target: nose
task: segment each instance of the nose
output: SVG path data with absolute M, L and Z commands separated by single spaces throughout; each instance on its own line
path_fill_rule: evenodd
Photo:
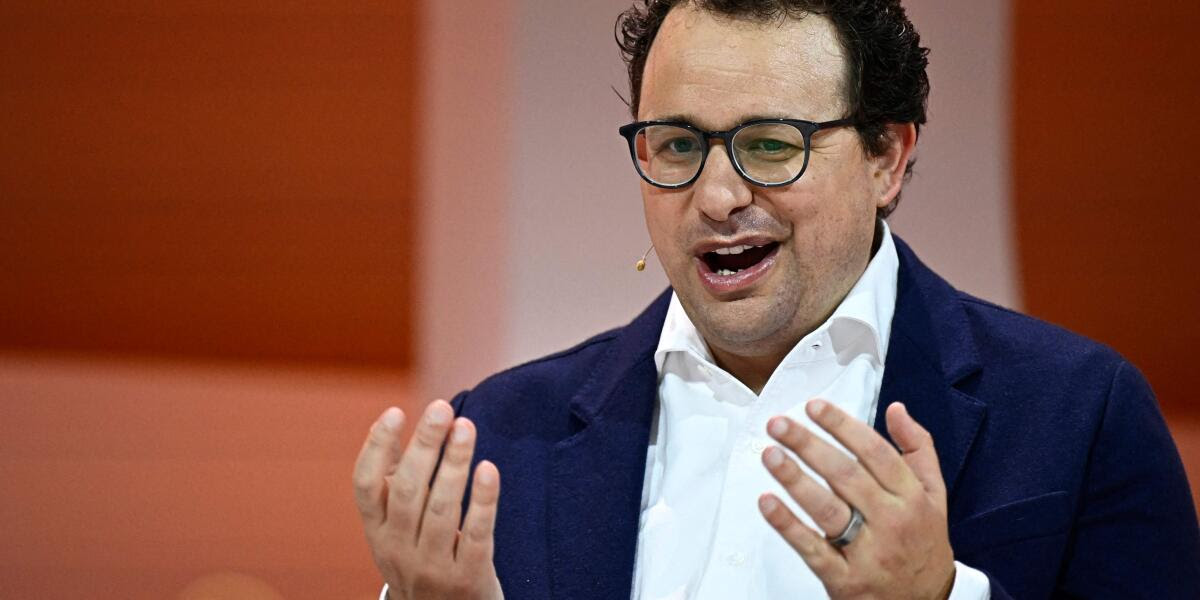
M 739 175 L 731 161 L 726 148 L 722 143 L 711 147 L 702 171 L 692 187 L 692 200 L 697 208 L 707 217 L 718 222 L 726 221 L 730 215 L 751 202 L 753 193 L 749 188 L 750 184 Z

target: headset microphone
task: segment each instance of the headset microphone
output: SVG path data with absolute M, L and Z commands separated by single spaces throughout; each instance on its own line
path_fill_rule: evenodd
M 653 243 L 646 252 L 635 264 L 635 269 L 640 272 L 645 270 L 646 265 L 646 259 L 649 254 L 654 248 Z

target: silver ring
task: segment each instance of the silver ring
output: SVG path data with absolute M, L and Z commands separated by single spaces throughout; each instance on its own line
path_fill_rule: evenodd
M 856 507 L 850 505 L 851 513 L 850 520 L 842 532 L 838 536 L 828 539 L 833 546 L 840 548 L 844 547 L 853 541 L 857 536 L 865 522 L 863 515 Z

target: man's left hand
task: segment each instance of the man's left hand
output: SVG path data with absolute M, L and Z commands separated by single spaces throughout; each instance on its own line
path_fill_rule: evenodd
M 765 517 L 820 578 L 831 598 L 905 598 L 939 600 L 947 598 L 954 584 L 955 566 L 947 528 L 946 492 L 931 435 L 910 416 L 902 404 L 889 405 L 886 416 L 888 430 L 903 454 L 867 425 L 826 402 L 813 399 L 806 407 L 809 417 L 857 457 L 857 461 L 787 417 L 775 417 L 767 424 L 770 435 L 790 450 L 830 485 L 828 490 L 803 472 L 797 463 L 777 446 L 764 450 L 763 463 L 796 502 L 829 537 L 825 537 L 804 524 L 774 494 L 764 493 L 758 502 Z M 852 506 L 860 512 L 865 522 L 850 542 L 839 548 L 829 541 L 844 531 L 852 517 Z

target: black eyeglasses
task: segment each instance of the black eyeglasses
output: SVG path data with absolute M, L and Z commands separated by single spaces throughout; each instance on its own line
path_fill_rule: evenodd
M 790 119 L 754 119 L 726 131 L 705 131 L 683 121 L 640 121 L 620 127 L 619 132 L 628 142 L 632 159 L 639 175 L 650 184 L 661 188 L 674 189 L 688 186 L 698 178 L 707 158 L 712 138 L 722 140 L 737 172 L 750 183 L 764 187 L 777 187 L 791 184 L 802 176 L 809 162 L 811 138 L 818 131 L 854 124 L 851 119 L 818 122 Z

